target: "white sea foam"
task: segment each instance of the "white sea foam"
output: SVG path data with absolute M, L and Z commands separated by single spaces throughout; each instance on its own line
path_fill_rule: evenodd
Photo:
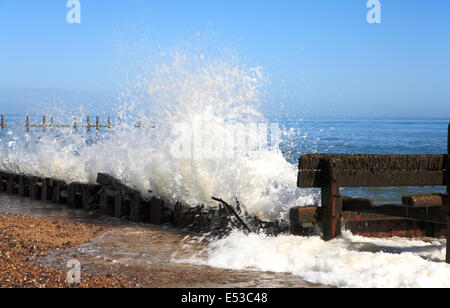
M 239 231 L 235 231 L 228 237 L 212 242 L 205 251 L 187 260 L 177 260 L 177 262 L 201 264 L 221 268 L 237 270 L 254 270 L 285 273 L 290 273 L 301 277 L 310 282 L 339 287 L 363 287 L 367 288 L 394 287 L 450 287 L 450 265 L 443 262 L 445 258 L 445 241 L 429 241 L 394 238 L 388 239 L 376 239 L 353 236 L 347 231 L 342 238 L 326 242 L 319 237 L 303 237 L 283 235 L 275 237 L 254 234 L 246 235 Z

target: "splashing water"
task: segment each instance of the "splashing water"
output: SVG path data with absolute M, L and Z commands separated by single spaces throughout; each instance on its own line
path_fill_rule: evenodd
M 77 134 L 67 131 L 55 134 L 45 133 L 37 135 L 10 131 L 6 136 L 1 137 L 0 169 L 74 181 L 94 182 L 98 172 L 105 172 L 140 190 L 145 194 L 150 190 L 155 195 L 172 202 L 181 201 L 191 205 L 211 205 L 211 196 L 217 196 L 230 201 L 238 199 L 249 211 L 263 219 L 277 219 L 284 217 L 291 206 L 317 202 L 317 196 L 305 190 L 301 191 L 296 188 L 296 167 L 289 163 L 276 147 L 261 146 L 255 147 L 244 145 L 249 151 L 244 151 L 236 140 L 242 133 L 244 140 L 255 138 L 257 144 L 264 144 L 265 135 L 261 138 L 246 128 L 268 122 L 258 110 L 258 106 L 262 99 L 267 79 L 261 68 L 240 65 L 233 56 L 213 56 L 186 49 L 162 55 L 158 61 L 151 64 L 146 72 L 135 77 L 133 86 L 122 93 L 124 102 L 118 113 L 123 120 L 122 124 L 110 133 L 94 137 L 84 134 Z M 130 123 L 138 117 L 149 123 L 155 123 L 156 129 L 135 129 Z M 183 148 L 188 155 L 177 155 L 177 149 Z

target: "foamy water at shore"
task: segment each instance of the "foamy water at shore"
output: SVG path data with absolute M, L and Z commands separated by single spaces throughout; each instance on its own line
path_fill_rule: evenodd
M 377 239 L 355 236 L 346 231 L 341 238 L 326 242 L 319 237 L 302 237 L 286 235 L 271 237 L 255 234 L 247 235 L 241 232 L 237 231 L 227 237 L 213 242 L 203 251 L 189 258 L 176 261 L 236 270 L 250 270 L 292 274 L 313 283 L 341 287 L 352 287 L 375 288 L 396 287 L 446 288 L 450 287 L 450 265 L 445 263 L 445 240 L 414 240 L 397 238 L 385 239 Z

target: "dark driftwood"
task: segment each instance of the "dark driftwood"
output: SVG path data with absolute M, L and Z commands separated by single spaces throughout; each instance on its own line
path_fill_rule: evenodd
M 233 207 L 223 200 L 219 198 L 212 197 L 212 200 L 219 202 L 224 206 L 226 210 L 231 212 L 237 219 L 242 227 L 247 231 L 251 233 L 252 232 L 251 230 L 246 223 L 242 220 Z M 235 225 L 237 228 L 239 227 Z M 232 223 L 234 224 L 233 221 Z

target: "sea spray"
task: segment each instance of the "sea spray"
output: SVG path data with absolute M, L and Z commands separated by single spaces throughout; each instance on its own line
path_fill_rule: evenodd
M 263 98 L 266 75 L 261 67 L 249 67 L 238 62 L 235 57 L 216 52 L 204 54 L 195 48 L 179 48 L 172 52 L 165 53 L 145 67 L 144 71 L 135 78 L 133 88 L 122 92 L 123 103 L 117 114 L 122 120 L 112 131 L 93 136 L 68 130 L 51 133 L 37 133 L 27 134 L 17 131 L 1 138 L 0 169 L 73 181 L 94 182 L 98 172 L 105 172 L 140 190 L 145 196 L 150 191 L 155 195 L 171 202 L 180 201 L 194 206 L 200 204 L 212 206 L 211 196 L 217 196 L 229 201 L 239 200 L 250 213 L 266 220 L 285 218 L 289 207 L 317 203 L 317 194 L 295 188 L 297 167 L 287 162 L 278 148 L 266 143 L 268 136 L 257 133 L 248 127 L 271 126 L 257 108 Z M 146 123 L 146 128 L 137 129 L 133 124 L 137 118 Z M 180 156 L 175 145 L 180 145 L 188 155 Z M 244 142 L 238 143 L 239 135 Z

